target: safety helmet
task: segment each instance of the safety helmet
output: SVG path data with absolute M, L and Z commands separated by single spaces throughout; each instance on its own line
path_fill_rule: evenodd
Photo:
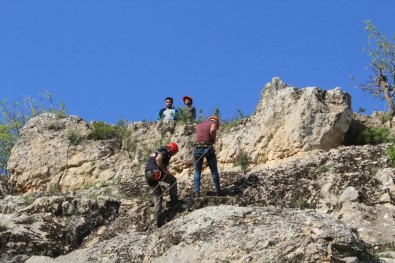
M 185 100 L 188 99 L 191 101 L 191 106 L 193 102 L 193 101 L 192 97 L 188 96 L 184 96 L 183 99 L 184 104 L 185 102 Z
M 209 120 L 213 120 L 217 122 L 218 126 L 220 125 L 220 120 L 218 116 L 214 116 L 214 115 L 210 117 Z
M 178 146 L 175 142 L 171 142 L 166 146 L 169 148 L 169 152 L 174 155 L 175 154 L 178 152 Z

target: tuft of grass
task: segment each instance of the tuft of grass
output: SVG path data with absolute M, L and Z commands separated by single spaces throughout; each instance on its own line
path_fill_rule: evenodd
M 47 126 L 48 130 L 58 131 L 64 128 L 64 127 L 61 123 L 57 122 L 54 122 L 52 123 Z
M 34 202 L 37 198 L 33 196 L 27 196 L 23 198 L 23 200 L 24 204 L 29 205 L 33 203 L 34 203 Z
M 251 159 L 248 155 L 248 154 L 241 150 L 238 155 L 237 155 L 235 164 L 238 166 L 240 166 L 243 172 L 246 173 L 247 170 L 250 163 L 251 163 Z
M 78 133 L 75 131 L 74 130 L 70 130 L 69 132 L 68 130 L 67 137 L 68 141 L 69 139 L 70 144 L 75 146 L 81 143 L 83 139 L 83 136 Z
M 9 227 L 5 224 L 1 222 L 0 223 L 0 232 L 6 231 L 8 228 Z
M 332 167 L 333 169 L 333 164 L 329 165 L 327 165 L 321 166 L 319 168 L 319 172 L 321 173 L 325 173 L 331 170 Z
M 95 186 L 93 182 L 87 182 L 83 185 L 83 188 L 84 190 L 88 190 L 94 188 Z
M 48 192 L 53 195 L 62 195 L 62 193 L 60 187 L 57 185 L 52 184 L 52 185 L 49 186 Z
M 391 145 L 387 150 L 387 155 L 392 167 L 395 167 L 395 149 L 394 145 Z

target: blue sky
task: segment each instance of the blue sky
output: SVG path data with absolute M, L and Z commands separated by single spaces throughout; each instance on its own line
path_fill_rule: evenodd
M 329 1 L 307 0 L 303 1 L 225 0 L 176 1 L 130 0 L 39 1 L 23 0 L 0 0 L 0 99 L 7 98 L 12 101 L 19 101 L 27 96 L 36 97 L 48 90 L 54 97 L 56 103 L 65 102 L 69 114 L 78 115 L 88 121 L 94 120 L 115 123 L 122 118 L 131 121 L 156 120 L 159 109 L 165 106 L 164 97 L 173 96 L 176 106 L 183 106 L 182 97 L 187 94 L 194 98 L 194 107 L 209 116 L 214 108 L 220 108 L 222 118 L 233 118 L 239 109 L 244 115 L 250 115 L 254 112 L 264 85 L 279 76 L 287 84 L 300 88 L 311 86 L 327 89 L 339 87 L 352 95 L 352 105 L 354 112 L 363 106 L 369 115 L 373 110 L 385 110 L 385 103 L 373 99 L 354 86 L 349 76 L 354 76 L 357 84 L 366 81 L 371 72 L 366 69 L 370 61 L 367 53 L 362 52 L 362 48 L 367 46 L 368 35 L 364 28 L 364 20 L 369 18 L 388 38 L 395 33 L 395 0 L 333 0 Z

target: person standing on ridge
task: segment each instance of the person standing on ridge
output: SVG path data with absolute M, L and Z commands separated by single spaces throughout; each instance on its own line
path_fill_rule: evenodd
M 206 158 L 209 167 L 211 172 L 216 194 L 218 196 L 222 195 L 220 184 L 220 179 L 218 171 L 216 154 L 213 146 L 216 140 L 216 133 L 218 129 L 220 124 L 220 119 L 216 116 L 211 116 L 209 119 L 201 123 L 196 126 L 196 134 L 194 146 L 194 164 L 195 168 L 194 179 L 194 185 L 195 197 L 199 197 L 200 195 L 201 176 L 203 163 L 203 158 Z
M 175 108 L 173 106 L 173 98 L 171 97 L 166 97 L 165 100 L 166 104 L 166 108 L 162 108 L 159 112 L 159 115 L 160 119 L 165 120 L 172 120 L 177 121 L 177 118 L 179 114 L 179 111 Z
M 196 110 L 194 106 L 192 106 L 193 101 L 191 97 L 189 96 L 184 96 L 183 99 L 185 106 L 186 107 L 182 108 L 182 118 L 187 122 L 194 122 L 196 118 Z
M 148 184 L 151 188 L 155 196 L 154 205 L 156 225 L 159 229 L 165 222 L 165 218 L 163 212 L 162 204 L 163 198 L 163 191 L 160 185 L 160 181 L 169 184 L 170 188 L 169 192 L 170 196 L 170 207 L 177 207 L 179 203 L 177 192 L 177 181 L 176 177 L 171 174 L 167 168 L 167 167 L 172 156 L 178 152 L 178 148 L 177 143 L 171 142 L 166 146 L 162 146 L 158 148 L 155 152 L 151 154 L 145 167 L 145 177 Z

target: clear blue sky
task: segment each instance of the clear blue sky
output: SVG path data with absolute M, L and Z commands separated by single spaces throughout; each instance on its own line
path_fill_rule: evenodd
M 370 60 L 367 53 L 362 52 L 362 48 L 367 45 L 368 34 L 364 29 L 364 20 L 369 18 L 388 38 L 395 33 L 395 0 L 298 0 L 237 0 L 168 0 L 164 1 L 140 0 L 85 0 L 81 1 L 29 0 L 0 0 L 0 99 L 7 98 L 12 101 L 21 101 L 25 96 L 37 97 L 46 90 L 53 94 L 56 105 L 61 101 L 65 103 L 69 114 L 78 115 L 88 121 L 94 120 L 115 123 L 122 118 L 130 121 L 157 120 L 158 110 L 165 105 L 164 98 L 169 95 L 175 99 L 174 106 L 183 106 L 182 97 L 187 94 L 193 97 L 195 108 L 203 110 L 203 114 L 209 115 L 214 108 L 219 108 L 223 118 L 233 118 L 239 109 L 245 115 L 252 115 L 259 100 L 262 88 L 275 77 L 279 77 L 285 82 L 298 88 L 313 86 L 325 89 L 341 88 L 351 94 L 353 111 L 363 106 L 369 115 L 373 110 L 382 110 L 386 107 L 382 102 L 376 101 L 353 86 L 349 76 L 354 75 L 357 84 L 366 81 L 371 72 L 366 70 Z

